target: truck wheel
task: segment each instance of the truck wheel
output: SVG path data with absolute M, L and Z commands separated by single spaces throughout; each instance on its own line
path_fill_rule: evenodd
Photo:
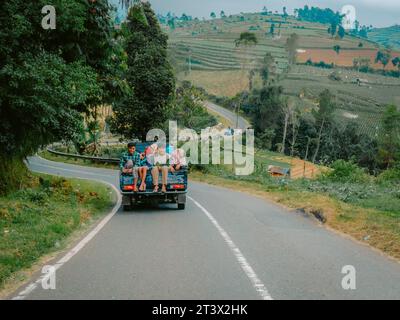
M 178 206 L 178 210 L 185 210 L 185 203 L 179 203 Z

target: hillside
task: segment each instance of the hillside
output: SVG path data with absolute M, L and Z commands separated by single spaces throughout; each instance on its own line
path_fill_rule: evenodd
M 303 63 L 310 59 L 315 62 L 333 63 L 338 66 L 348 67 L 353 65 L 353 59 L 361 57 L 369 57 L 371 68 L 382 69 L 382 65 L 375 63 L 376 52 L 381 49 L 375 42 L 348 35 L 341 39 L 331 37 L 327 32 L 328 25 L 299 21 L 292 17 L 285 19 L 279 15 L 265 16 L 258 14 L 244 14 L 246 15 L 208 21 L 193 21 L 177 24 L 175 30 L 165 27 L 170 37 L 170 55 L 177 72 L 178 80 L 190 80 L 196 85 L 202 87 L 212 94 L 219 96 L 233 96 L 239 92 L 249 88 L 247 72 L 240 70 L 240 54 L 235 47 L 234 42 L 242 32 L 248 31 L 256 33 L 259 43 L 251 50 L 252 68 L 257 68 L 266 53 L 271 53 L 275 60 L 280 78 L 280 83 L 284 88 L 286 94 L 297 97 L 298 101 L 307 108 L 315 107 L 314 100 L 323 89 L 329 88 L 336 94 L 339 107 L 337 117 L 344 123 L 350 120 L 360 121 L 363 131 L 375 134 L 385 105 L 391 103 L 400 104 L 400 79 L 378 75 L 362 73 L 345 69 L 335 69 L 340 73 L 341 81 L 330 80 L 328 76 L 335 70 L 299 65 L 288 69 L 288 57 L 285 47 L 287 38 L 295 32 L 299 37 L 299 47 L 297 61 Z M 275 24 L 275 37 L 269 33 L 272 24 Z M 338 44 L 341 48 L 338 55 L 332 48 Z M 385 70 L 395 70 L 393 64 L 389 63 Z M 400 52 L 392 51 L 392 57 L 400 56 Z M 259 82 L 255 78 L 255 86 Z
M 368 37 L 372 40 L 384 46 L 389 46 L 393 48 L 393 49 L 400 50 L 400 25 L 396 25 L 386 28 L 377 28 L 368 33 Z

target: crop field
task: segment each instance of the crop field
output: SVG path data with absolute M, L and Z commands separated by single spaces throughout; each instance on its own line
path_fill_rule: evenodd
M 286 39 L 295 32 L 299 37 L 297 62 L 303 63 L 310 59 L 315 62 L 333 63 L 338 66 L 352 67 L 354 58 L 369 57 L 373 68 L 383 69 L 382 64 L 375 64 L 376 53 L 380 48 L 376 42 L 349 35 L 341 39 L 329 36 L 326 25 L 295 20 L 292 16 L 286 20 L 280 16 L 264 16 L 260 14 L 245 14 L 209 21 L 195 21 L 178 24 L 174 30 L 164 27 L 169 36 L 169 46 L 170 56 L 177 73 L 178 80 L 187 80 L 215 95 L 231 97 L 244 90 L 248 90 L 249 83 L 247 70 L 259 66 L 264 56 L 269 53 L 274 57 L 280 79 L 280 83 L 284 88 L 285 93 L 295 98 L 305 109 L 310 110 L 316 107 L 316 100 L 320 92 L 325 89 L 330 89 L 337 98 L 338 109 L 336 113 L 337 118 L 344 124 L 349 121 L 355 121 L 360 123 L 362 131 L 372 135 L 376 134 L 386 104 L 400 104 L 400 79 L 372 74 L 361 73 L 344 68 L 325 69 L 301 65 L 288 67 L 288 57 L 285 47 Z M 235 39 L 239 39 L 240 33 L 248 31 L 255 33 L 259 43 L 247 51 L 246 55 L 235 47 Z M 340 74 L 341 81 L 330 80 L 329 76 L 334 70 Z M 269 33 L 272 24 L 275 24 L 275 36 Z M 395 70 L 393 65 L 390 61 L 385 70 Z M 338 44 L 341 48 L 339 55 L 333 49 Z M 400 56 L 400 52 L 392 50 L 392 57 Z M 240 69 L 245 59 L 248 68 Z M 256 88 L 260 81 L 256 79 L 254 84 Z
M 353 60 L 356 58 L 369 58 L 371 63 L 370 66 L 375 69 L 383 69 L 383 65 L 379 63 L 375 63 L 375 59 L 378 51 L 377 49 L 347 49 L 341 50 L 338 55 L 332 48 L 328 49 L 303 49 L 304 51 L 299 53 L 296 60 L 300 63 L 304 63 L 309 59 L 313 62 L 318 62 L 322 61 L 328 64 L 333 63 L 338 66 L 349 67 L 353 67 Z M 397 70 L 397 66 L 395 66 L 390 62 L 385 68 L 385 70 Z M 400 52 L 392 52 L 391 60 L 396 57 L 400 57 Z
M 247 77 L 242 71 L 238 70 L 205 71 L 200 71 L 196 70 L 198 71 L 193 71 L 189 74 L 181 76 L 181 80 L 185 80 L 190 81 L 198 86 L 203 88 L 210 94 L 218 96 L 233 96 L 237 93 L 248 89 L 248 85 L 249 86 Z
M 286 94 L 298 97 L 303 97 L 303 101 L 308 101 L 310 106 L 313 107 L 315 100 L 320 92 L 327 88 L 335 94 L 337 100 L 338 108 L 336 114 L 338 119 L 345 123 L 351 121 L 355 121 L 360 124 L 362 132 L 374 135 L 379 127 L 382 114 L 387 104 L 400 104 L 400 79 L 371 74 L 360 73 L 355 71 L 339 69 L 336 70 L 342 79 L 341 81 L 330 80 L 327 76 L 334 71 L 315 67 L 298 65 L 293 67 L 285 79 L 281 83 L 284 88 Z M 361 85 L 357 83 L 357 79 L 361 79 L 364 81 Z
M 299 47 L 304 50 L 313 49 L 332 50 L 333 55 L 333 45 L 339 45 L 344 50 L 355 50 L 362 43 L 367 52 L 376 50 L 376 45 L 371 42 L 347 35 L 343 40 L 330 37 L 327 32 L 327 26 L 321 24 L 299 21 L 293 18 L 284 19 L 280 16 L 265 16 L 258 14 L 246 14 L 242 17 L 237 16 L 209 21 L 194 21 L 178 24 L 175 30 L 171 30 L 164 26 L 169 36 L 170 54 L 178 71 L 189 71 L 189 60 L 192 70 L 207 71 L 234 70 L 240 68 L 240 62 L 244 55 L 235 48 L 235 40 L 239 38 L 240 33 L 248 31 L 255 33 L 259 44 L 252 48 L 248 55 L 253 67 L 261 62 L 266 53 L 271 53 L 276 60 L 278 72 L 282 72 L 286 69 L 288 64 L 285 44 L 288 37 L 294 33 L 299 34 Z M 273 37 L 269 32 L 272 24 L 275 24 L 275 32 Z

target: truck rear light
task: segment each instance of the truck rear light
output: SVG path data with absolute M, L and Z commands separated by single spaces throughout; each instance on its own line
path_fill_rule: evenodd
M 124 191 L 133 191 L 134 190 L 134 186 L 132 185 L 127 185 L 129 186 L 125 186 L 123 187 Z
M 185 189 L 185 185 L 183 184 L 173 184 L 175 185 L 171 185 L 171 189 Z

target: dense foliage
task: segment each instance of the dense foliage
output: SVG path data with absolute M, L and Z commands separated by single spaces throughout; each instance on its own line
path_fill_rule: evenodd
M 40 146 L 63 139 L 70 139 L 77 132 L 82 120 L 82 113 L 88 113 L 94 105 L 108 101 L 112 92 L 111 87 L 117 87 L 111 72 L 115 64 L 112 59 L 113 44 L 111 40 L 113 28 L 110 16 L 111 8 L 106 0 L 84 1 L 54 0 L 51 4 L 56 7 L 57 17 L 56 29 L 43 30 L 41 23 L 44 16 L 40 11 L 49 2 L 42 0 L 37 1 L 15 0 L 0 2 L 0 159 L 1 193 L 17 186 L 21 170 L 12 170 L 13 165 L 36 151 Z
M 116 100 L 114 107 L 114 116 L 112 120 L 112 130 L 129 138 L 136 138 L 145 139 L 147 132 L 154 128 L 162 128 L 168 118 L 169 111 L 173 99 L 175 88 L 175 81 L 172 68 L 167 58 L 167 37 L 160 28 L 158 20 L 149 3 L 134 4 L 129 10 L 127 22 L 123 24 L 122 29 L 124 41 L 123 45 L 128 57 L 126 79 L 131 91 L 130 95 L 125 95 Z
M 307 4 L 304 8 L 296 9 L 297 15 L 299 19 L 311 22 L 318 22 L 324 24 L 333 24 L 337 26 L 341 25 L 343 16 L 339 12 L 335 12 L 329 8 L 323 9 L 316 7 L 309 7 Z

